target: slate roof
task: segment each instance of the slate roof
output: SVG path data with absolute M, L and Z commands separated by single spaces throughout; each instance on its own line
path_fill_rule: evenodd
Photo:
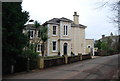
M 58 18 L 54 18 L 50 20 L 45 22 L 43 25 L 50 24 L 59 24 L 59 19 Z
M 71 20 L 63 17 L 59 19 L 62 21 L 71 22 L 74 22 Z
M 25 29 L 28 30 L 26 29 L 35 30 L 36 29 L 34 26 L 34 24 L 28 24 L 24 26 L 25 28 L 23 29 Z M 40 28 L 37 28 L 37 30 L 38 29 Z
M 45 22 L 43 25 L 50 24 L 54 24 L 59 25 L 60 23 L 60 21 L 70 22 L 72 25 L 72 27 L 79 27 L 84 28 L 88 27 L 81 24 L 77 25 L 79 24 L 76 24 L 71 20 L 64 17 L 61 18 L 54 18 L 50 20 Z

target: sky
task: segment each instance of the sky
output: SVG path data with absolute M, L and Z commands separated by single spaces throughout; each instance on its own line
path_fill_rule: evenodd
M 22 5 L 23 11 L 28 11 L 30 16 L 30 19 L 36 20 L 40 23 L 42 24 L 47 21 L 53 18 L 59 18 L 64 17 L 73 20 L 73 15 L 75 11 L 76 11 L 79 16 L 79 23 L 84 25 L 88 27 L 85 29 L 85 33 L 86 39 L 93 39 L 97 40 L 100 39 L 103 34 L 107 36 L 109 36 L 111 32 L 115 35 L 117 34 L 117 28 L 115 24 L 113 24 L 112 20 L 109 18 L 112 18 L 115 12 L 111 11 L 110 7 L 109 6 L 105 7 L 99 7 L 104 3 L 103 0 L 23 0 Z

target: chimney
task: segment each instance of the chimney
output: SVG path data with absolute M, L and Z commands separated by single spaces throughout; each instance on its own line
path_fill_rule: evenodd
M 79 24 L 79 15 L 77 15 L 77 11 L 76 13 L 75 11 L 73 16 L 74 22 L 75 24 Z
M 113 35 L 112 31 L 110 35 L 113 36 Z
M 102 35 L 102 38 L 106 37 L 104 36 L 106 35 Z

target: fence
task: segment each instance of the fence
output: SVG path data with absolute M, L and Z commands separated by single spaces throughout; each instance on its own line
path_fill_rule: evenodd
M 80 56 L 76 55 L 78 56 L 69 56 L 68 59 L 68 63 L 72 63 L 75 62 L 80 61 Z
M 72 56 L 65 56 L 54 58 L 46 59 L 43 57 L 42 57 L 37 60 L 29 60 L 29 68 L 30 70 L 37 69 L 37 68 L 42 69 L 51 67 L 61 65 L 68 64 L 76 62 L 87 59 L 90 59 L 91 58 L 90 54 L 85 55 L 79 54 L 80 55 Z M 23 72 L 23 71 L 27 71 L 27 58 L 19 57 L 16 58 L 16 63 L 14 65 L 14 73 Z M 3 67 L 3 74 L 10 74 L 11 72 L 11 65 L 10 63 L 8 67 L 8 63 L 4 69 Z
M 60 65 L 72 63 L 77 62 L 82 60 L 91 59 L 91 55 L 89 54 L 84 55 L 80 54 L 79 55 L 73 56 L 65 56 L 57 58 L 47 59 L 42 58 L 44 57 L 40 57 L 38 61 L 38 67 L 41 69 L 47 68 Z
M 57 58 L 44 60 L 44 68 L 46 68 L 56 66 L 65 64 L 65 61 L 64 57 L 60 57 L 62 58 Z

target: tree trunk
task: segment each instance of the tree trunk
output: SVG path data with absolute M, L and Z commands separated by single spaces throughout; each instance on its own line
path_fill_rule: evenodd
M 44 41 L 42 44 L 42 56 L 44 56 Z

